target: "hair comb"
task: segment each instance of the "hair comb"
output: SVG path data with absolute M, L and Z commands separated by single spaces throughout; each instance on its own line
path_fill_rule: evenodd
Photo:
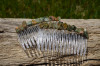
M 79 58 L 80 60 L 80 58 L 84 60 L 84 56 L 85 57 L 87 53 L 86 54 L 87 48 L 87 39 L 89 38 L 88 33 L 86 30 L 87 29 L 82 28 L 78 28 L 74 25 L 70 25 L 66 23 L 61 22 L 60 19 L 62 18 L 58 17 L 50 16 L 48 17 L 41 17 L 28 22 L 24 21 L 23 20 L 22 24 L 15 28 L 16 32 L 18 35 L 18 39 L 20 44 L 24 50 L 28 57 L 38 58 L 42 55 L 44 58 L 46 63 L 47 62 L 49 61 L 46 61 L 46 59 L 50 61 L 64 56 L 68 56 L 66 61 L 68 62 L 64 62 L 68 64 L 72 62 L 75 63 L 76 63 Z

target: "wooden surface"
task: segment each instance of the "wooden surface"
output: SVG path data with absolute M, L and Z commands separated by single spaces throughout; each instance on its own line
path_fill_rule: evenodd
M 16 18 L 18 19 L 10 18 L 0 18 L 0 65 L 14 65 L 25 64 L 29 64 L 33 62 L 34 64 L 33 60 L 34 61 L 32 58 L 28 58 L 21 47 L 20 48 L 20 44 L 19 44 L 17 39 L 17 35 L 15 31 L 15 27 L 22 23 L 22 21 L 31 21 L 31 19 L 20 19 Z M 65 22 L 72 25 L 76 25 L 78 27 L 82 27 L 87 29 L 89 33 L 89 37 L 90 37 L 88 41 L 88 59 L 91 59 L 87 61 L 89 62 L 85 62 L 85 63 L 81 65 L 83 66 L 98 65 L 100 65 L 100 19 L 84 19 L 86 20 L 82 19 L 62 19 L 61 21 Z

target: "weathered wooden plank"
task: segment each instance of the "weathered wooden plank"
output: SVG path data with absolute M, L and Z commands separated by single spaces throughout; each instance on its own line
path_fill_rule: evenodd
M 22 21 L 31 21 L 31 19 L 22 19 L 16 18 L 18 19 L 12 18 L 0 18 L 0 65 L 12 65 L 27 64 L 34 63 L 34 62 L 32 58 L 28 58 L 20 46 L 17 40 L 17 35 L 15 31 L 15 27 L 22 23 Z M 82 27 L 87 29 L 89 33 L 89 37 L 90 37 L 88 41 L 88 45 L 89 49 L 88 59 L 92 59 L 90 60 L 92 61 L 88 60 L 90 61 L 84 63 L 83 66 L 92 64 L 97 65 L 95 64 L 100 64 L 100 61 L 97 60 L 100 60 L 100 19 L 84 19 L 86 20 L 82 19 L 62 19 L 61 21 L 65 22 L 72 25 L 76 25 L 78 27 Z

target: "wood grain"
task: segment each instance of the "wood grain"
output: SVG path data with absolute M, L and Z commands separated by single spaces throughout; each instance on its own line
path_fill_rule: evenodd
M 33 58 L 28 58 L 21 47 L 20 48 L 20 44 L 19 44 L 17 39 L 17 35 L 15 31 L 15 27 L 22 23 L 22 21 L 30 21 L 33 19 L 23 19 L 15 18 L 17 19 L 13 18 L 0 18 L 0 65 L 17 65 L 15 66 L 22 64 L 27 64 L 34 63 L 33 60 L 34 62 Z M 85 63 L 81 65 L 83 66 L 98 65 L 100 65 L 100 19 L 84 19 L 86 20 L 82 19 L 62 19 L 61 21 L 65 22 L 72 25 L 76 25 L 78 27 L 82 27 L 87 29 L 89 33 L 88 48 L 88 59 L 91 59 L 87 61 L 89 62 L 85 62 Z

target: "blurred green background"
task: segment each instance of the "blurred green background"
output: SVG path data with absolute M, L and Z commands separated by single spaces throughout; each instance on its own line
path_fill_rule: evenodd
M 66 19 L 71 18 L 75 19 L 80 18 L 88 19 L 91 18 L 100 18 L 100 0 L 0 0 L 0 18 L 35 18 L 40 17 L 53 15 L 54 16 L 61 16 L 63 18 L 68 18 Z

